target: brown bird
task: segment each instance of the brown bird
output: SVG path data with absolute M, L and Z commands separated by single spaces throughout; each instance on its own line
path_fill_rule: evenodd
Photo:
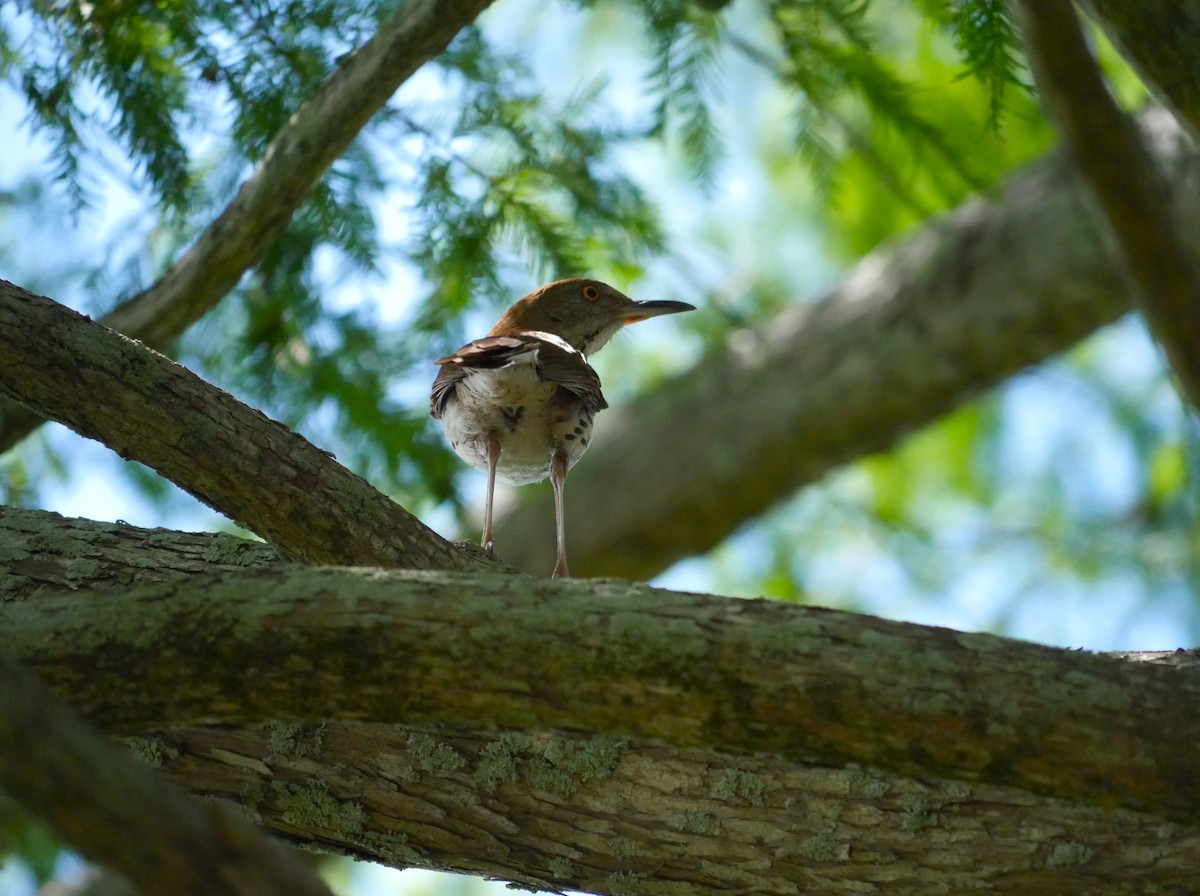
M 598 375 L 586 360 L 625 325 L 656 316 L 694 310 L 694 305 L 672 301 L 636 302 L 605 283 L 576 277 L 547 284 L 516 302 L 484 337 L 435 362 L 441 367 L 432 387 L 431 416 L 440 420 L 452 448 L 469 465 L 488 474 L 482 546 L 494 558 L 493 499 L 496 478 L 516 486 L 551 478 L 555 499 L 557 554 L 553 577 L 568 576 L 562 491 L 568 470 L 582 457 L 590 441 L 595 413 L 606 407 Z

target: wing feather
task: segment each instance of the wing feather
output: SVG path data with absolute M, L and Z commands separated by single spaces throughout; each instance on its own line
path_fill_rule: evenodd
M 584 399 L 593 412 L 607 407 L 599 377 L 580 352 L 553 334 L 531 331 L 512 335 L 487 337 L 472 341 L 454 353 L 436 361 L 440 368 L 431 391 L 431 417 L 440 418 L 458 384 L 474 370 L 497 369 L 524 364 L 533 364 L 541 377 Z

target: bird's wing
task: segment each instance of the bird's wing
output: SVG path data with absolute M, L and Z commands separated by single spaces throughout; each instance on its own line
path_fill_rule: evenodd
M 588 401 L 596 411 L 608 406 L 602 395 L 599 377 L 580 352 L 562 340 L 549 334 L 531 332 L 482 338 L 469 343 L 454 353 L 435 361 L 441 368 L 432 386 L 431 399 L 431 416 L 440 418 L 457 385 L 474 370 L 503 368 L 526 364 L 535 366 L 541 377 Z

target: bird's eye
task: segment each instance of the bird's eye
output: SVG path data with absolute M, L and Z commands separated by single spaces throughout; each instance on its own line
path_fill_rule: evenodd
M 599 297 L 599 293 L 596 287 L 591 285 L 587 285 L 583 287 L 582 292 L 584 298 L 591 302 L 596 301 Z

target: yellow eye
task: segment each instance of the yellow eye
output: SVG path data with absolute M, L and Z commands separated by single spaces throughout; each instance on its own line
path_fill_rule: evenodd
M 596 301 L 599 297 L 599 293 L 595 286 L 589 285 L 583 286 L 582 293 L 584 298 L 591 302 Z

